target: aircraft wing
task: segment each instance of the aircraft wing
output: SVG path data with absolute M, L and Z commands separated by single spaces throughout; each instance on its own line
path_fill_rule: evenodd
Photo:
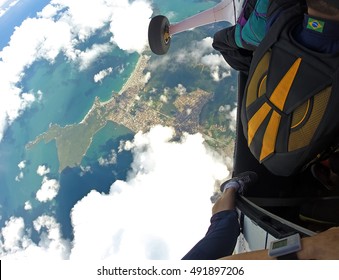
M 171 36 L 178 33 L 194 28 L 209 24 L 211 23 L 223 21 L 229 22 L 234 25 L 241 11 L 244 0 L 224 0 L 220 2 L 220 3 L 213 7 L 200 13 L 190 17 L 180 22 L 176 23 L 170 25 L 170 34 Z

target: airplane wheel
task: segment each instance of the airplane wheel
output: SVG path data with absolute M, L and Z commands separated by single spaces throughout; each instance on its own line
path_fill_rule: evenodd
M 171 39 L 169 31 L 169 27 L 170 25 L 169 21 L 166 16 L 159 15 L 154 17 L 153 17 L 151 21 L 150 22 L 148 32 L 148 38 L 150 47 L 153 53 L 160 55 L 166 54 L 170 46 Z

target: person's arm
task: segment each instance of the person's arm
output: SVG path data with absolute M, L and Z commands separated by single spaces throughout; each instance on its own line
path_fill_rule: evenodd
M 323 260 L 330 260 L 339 259 L 339 227 L 335 227 L 311 237 L 306 237 L 301 240 L 302 244 L 302 249 L 296 254 L 300 260 L 308 260 L 312 259 Z M 220 259 L 229 260 L 274 260 L 275 258 L 270 257 L 268 254 L 268 250 L 260 250 L 238 254 L 232 255 Z

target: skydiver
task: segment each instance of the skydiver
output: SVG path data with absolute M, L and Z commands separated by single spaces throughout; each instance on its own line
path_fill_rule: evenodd
M 339 23 L 339 1 L 335 0 L 288 0 L 284 1 L 278 0 L 245 0 L 242 13 L 240 15 L 236 25 L 218 31 L 214 36 L 213 47 L 222 54 L 224 58 L 229 65 L 236 70 L 248 73 L 253 53 L 261 42 L 265 35 L 269 35 L 269 30 L 277 18 L 289 7 L 294 6 L 298 3 L 304 6 L 307 4 L 307 10 L 305 10 L 304 20 L 300 23 L 293 34 L 298 42 L 308 48 L 321 53 L 334 53 L 339 51 L 339 33 L 337 32 Z M 323 32 L 314 33 L 309 29 L 307 24 L 310 17 L 315 17 L 320 19 L 325 23 L 326 28 Z
M 317 175 L 323 168 L 318 163 L 320 159 L 324 159 L 339 147 L 338 133 L 339 125 L 336 111 L 339 105 L 338 90 L 339 68 L 339 0 L 249 0 L 245 2 L 244 9 L 236 25 L 217 32 L 214 37 L 213 46 L 216 50 L 220 51 L 224 58 L 233 68 L 249 75 L 245 89 L 241 107 L 241 119 L 248 145 L 253 155 L 272 173 L 279 176 L 289 176 L 307 168 L 316 162 L 313 168 L 313 174 Z
M 253 52 L 262 40 L 266 32 L 266 17 L 269 1 L 270 0 L 245 0 L 244 2 L 242 11 L 237 21 L 236 25 L 223 29 L 215 33 L 212 46 L 215 49 L 221 53 L 226 61 L 233 69 L 247 73 L 249 70 L 253 54 Z
M 261 250 L 232 255 L 235 247 L 240 230 L 238 219 L 238 214 L 235 208 L 235 199 L 237 195 L 242 193 L 249 187 L 257 182 L 257 177 L 256 173 L 249 171 L 238 175 L 238 177 L 233 178 L 223 183 L 220 187 L 222 194 L 212 207 L 212 211 L 211 224 L 206 234 L 182 259 L 185 260 L 205 260 L 228 259 L 235 259 L 239 260 L 244 259 L 260 259 L 265 260 L 276 259 L 268 255 L 268 250 Z M 335 227 L 310 237 L 302 238 L 301 241 L 302 246 L 300 251 L 296 252 L 296 259 L 301 259 L 308 260 L 312 259 L 327 260 L 339 259 L 339 227 Z

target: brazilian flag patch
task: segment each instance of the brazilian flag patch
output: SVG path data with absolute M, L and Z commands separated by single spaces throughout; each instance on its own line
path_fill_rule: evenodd
M 311 18 L 308 19 L 307 29 L 309 29 L 322 33 L 324 28 L 325 22 L 323 21 Z

